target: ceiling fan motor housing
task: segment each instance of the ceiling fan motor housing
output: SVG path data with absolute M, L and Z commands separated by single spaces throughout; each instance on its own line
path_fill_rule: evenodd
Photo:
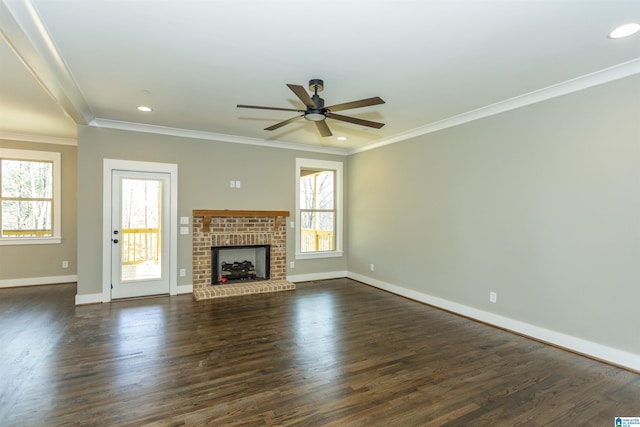
M 304 115 L 304 118 L 311 121 L 321 121 L 326 119 L 326 110 L 324 107 L 325 102 L 323 98 L 322 98 L 315 92 L 311 97 L 311 98 L 316 108 L 307 108 L 307 109 Z M 310 87 L 312 82 L 320 82 L 321 85 L 323 80 L 310 80 Z M 317 92 L 317 86 L 314 86 Z
M 323 98 L 316 94 L 314 94 L 311 98 L 315 106 L 315 109 L 322 110 L 320 109 L 324 109 L 324 103 L 325 103 Z

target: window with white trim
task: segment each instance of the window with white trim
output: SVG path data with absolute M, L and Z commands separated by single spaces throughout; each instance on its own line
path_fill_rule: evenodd
M 60 153 L 28 150 L 0 148 L 0 245 L 60 243 L 61 239 L 61 190 Z
M 343 256 L 342 222 L 342 194 L 343 164 L 339 162 L 298 158 L 296 162 L 297 179 L 296 184 L 296 259 Z

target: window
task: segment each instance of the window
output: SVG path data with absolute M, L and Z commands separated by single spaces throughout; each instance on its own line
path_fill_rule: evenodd
M 296 192 L 297 219 L 296 236 L 296 258 L 300 259 L 339 256 L 343 255 L 342 230 L 342 163 L 338 162 L 307 159 L 297 159 L 296 164 L 297 175 Z
M 60 243 L 60 207 L 60 153 L 10 149 L 0 148 L 0 245 L 21 244 Z

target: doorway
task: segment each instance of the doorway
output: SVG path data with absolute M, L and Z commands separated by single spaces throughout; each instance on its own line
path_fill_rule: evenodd
M 104 177 L 105 181 L 103 230 L 105 230 L 103 246 L 103 301 L 125 298 L 167 294 L 173 295 L 177 294 L 176 260 L 177 250 L 176 238 L 177 234 L 177 165 L 105 159 Z

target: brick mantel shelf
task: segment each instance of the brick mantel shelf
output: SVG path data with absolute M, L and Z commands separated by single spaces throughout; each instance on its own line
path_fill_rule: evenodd
M 253 210 L 193 210 L 192 213 L 193 217 L 203 217 L 203 223 L 204 227 L 209 227 L 212 217 L 275 217 L 275 228 L 277 228 L 285 217 L 289 217 L 289 211 L 275 211 Z

